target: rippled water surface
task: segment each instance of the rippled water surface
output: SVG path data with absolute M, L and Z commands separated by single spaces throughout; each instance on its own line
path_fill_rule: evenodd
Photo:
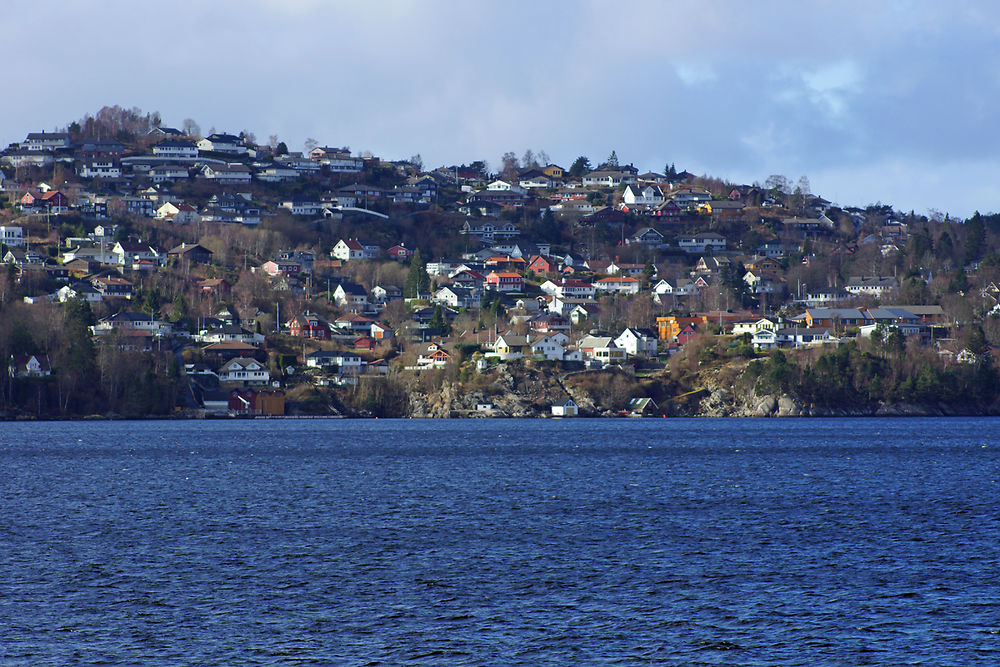
M 54 423 L 0 425 L 0 664 L 95 664 L 574 665 L 597 664 L 738 665 L 1000 665 L 1000 421 L 987 419 L 903 420 L 657 420 L 295 421 Z

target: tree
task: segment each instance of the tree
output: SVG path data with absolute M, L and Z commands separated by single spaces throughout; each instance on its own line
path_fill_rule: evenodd
M 306 153 L 309 153 L 319 145 L 318 141 L 311 137 L 310 137 L 305 140 L 304 145 L 304 149 Z
M 612 151 L 605 163 L 602 166 L 613 169 L 620 167 L 618 157 L 615 150 Z
M 530 148 L 526 150 L 521 159 L 521 165 L 524 169 L 537 168 L 538 166 L 538 162 L 533 152 Z
M 518 171 L 520 167 L 517 157 L 512 151 L 505 152 L 501 159 L 501 167 L 500 176 L 508 181 L 516 179 Z
M 765 188 L 781 194 L 787 194 L 791 192 L 791 187 L 789 179 L 782 175 L 778 174 L 770 175 L 765 182 Z
M 404 285 L 404 298 L 418 298 L 423 295 L 427 295 L 429 290 L 429 277 L 426 270 L 426 265 L 422 258 L 419 248 L 415 250 L 410 262 L 410 267 L 406 281 Z
M 409 162 L 413 165 L 418 172 L 423 172 L 423 161 L 421 155 L 418 153 L 409 158 Z
M 966 223 L 966 238 L 964 246 L 964 259 L 965 263 L 971 263 L 982 258 L 986 239 L 985 235 L 986 231 L 982 217 L 977 210 L 974 215 Z
M 182 124 L 182 130 L 186 136 L 197 137 L 201 136 L 200 126 L 191 118 L 185 118 Z
M 591 161 L 585 156 L 579 156 L 572 164 L 568 172 L 569 176 L 575 178 L 581 177 L 586 173 L 592 170 Z
M 283 140 L 277 143 L 275 150 L 275 156 L 285 155 L 289 154 L 288 153 L 288 149 L 286 144 Z

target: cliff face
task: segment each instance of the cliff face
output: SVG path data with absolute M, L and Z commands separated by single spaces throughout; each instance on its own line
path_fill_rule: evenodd
M 572 398 L 578 406 L 581 416 L 617 416 L 629 398 L 636 395 L 653 395 L 665 415 L 683 417 L 850 417 L 873 416 L 948 416 L 960 413 L 943 404 L 877 403 L 866 404 L 859 400 L 856 404 L 833 407 L 811 404 L 796 396 L 759 393 L 741 388 L 738 381 L 747 362 L 734 362 L 704 368 L 680 381 L 672 380 L 666 372 L 639 381 L 620 371 L 565 372 L 557 367 L 523 365 L 519 363 L 503 364 L 471 382 L 443 381 L 439 387 L 430 388 L 412 387 L 409 393 L 409 416 L 419 418 L 548 417 L 552 405 Z M 978 414 L 972 411 L 962 414 Z

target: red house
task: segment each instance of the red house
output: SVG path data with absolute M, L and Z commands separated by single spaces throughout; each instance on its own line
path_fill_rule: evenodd
M 688 324 L 677 334 L 677 341 L 680 345 L 684 345 L 690 340 L 697 335 L 697 331 L 693 324 Z
M 308 312 L 304 314 L 295 316 L 289 323 L 290 336 L 322 340 L 329 340 L 331 337 L 331 329 L 329 324 L 317 315 Z
M 522 276 L 516 273 L 510 272 L 499 272 L 493 271 L 486 276 L 486 281 L 487 289 L 503 292 L 519 292 L 524 290 L 524 282 Z
M 373 350 L 375 346 L 375 341 L 371 337 L 367 336 L 361 336 L 353 341 L 353 348 L 360 350 Z
M 406 261 L 413 255 L 413 250 L 406 248 L 403 244 L 399 244 L 392 247 L 386 252 L 391 258 L 401 262 Z
M 537 255 L 532 257 L 528 264 L 527 269 L 532 271 L 537 274 L 542 274 L 555 273 L 557 270 L 557 266 L 553 261 L 548 258 Z

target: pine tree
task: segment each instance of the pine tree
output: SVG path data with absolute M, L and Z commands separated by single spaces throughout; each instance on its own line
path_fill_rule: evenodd
M 430 282 L 426 269 L 426 265 L 423 260 L 419 249 L 416 249 L 411 259 L 409 271 L 404 287 L 404 298 L 417 298 L 428 293 Z

